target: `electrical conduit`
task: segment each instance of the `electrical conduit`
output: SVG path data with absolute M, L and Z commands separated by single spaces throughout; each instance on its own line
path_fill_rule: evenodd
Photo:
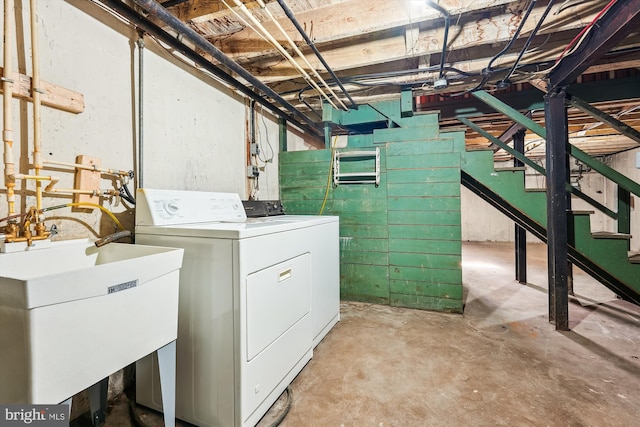
M 318 79 L 329 92 L 338 102 L 345 111 L 349 109 L 348 108 L 343 101 L 339 99 L 337 95 L 329 86 L 325 80 L 321 77 L 317 71 L 307 59 L 306 57 L 300 50 L 276 19 L 263 1 L 264 0 L 257 0 L 257 2 L 264 11 L 277 27 L 288 42 L 292 48 L 303 60 L 312 72 L 314 76 Z
M 330 67 L 313 42 L 306 33 L 297 20 L 291 9 L 286 4 L 284 0 L 276 0 L 287 16 L 294 25 L 307 44 L 312 50 L 317 57 L 348 99 L 352 105 L 352 108 L 357 109 L 357 105 L 345 88 L 340 80 Z
M 246 7 L 240 0 L 233 0 L 236 5 L 251 21 L 255 27 L 259 29 L 274 47 L 296 68 L 306 81 L 316 89 L 320 95 L 324 97 L 330 105 L 336 109 L 339 109 L 329 97 L 317 84 L 311 77 L 299 64 L 282 46 L 264 27 Z

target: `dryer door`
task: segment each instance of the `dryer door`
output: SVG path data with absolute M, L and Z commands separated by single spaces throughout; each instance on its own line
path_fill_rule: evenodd
M 311 298 L 310 255 L 306 253 L 254 273 L 247 276 L 246 316 L 247 334 L 246 348 L 247 348 L 246 360 L 250 361 L 293 326 L 309 312 L 311 307 Z

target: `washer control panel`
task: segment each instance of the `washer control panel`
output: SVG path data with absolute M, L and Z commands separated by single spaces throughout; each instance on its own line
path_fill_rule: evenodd
M 206 222 L 245 222 L 247 217 L 241 199 L 237 193 L 227 193 L 149 189 L 137 189 L 136 200 L 136 225 L 173 225 Z

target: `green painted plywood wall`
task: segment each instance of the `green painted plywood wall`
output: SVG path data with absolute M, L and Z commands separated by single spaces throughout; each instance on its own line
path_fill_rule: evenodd
M 439 134 L 436 115 L 401 118 L 399 108 L 394 118 L 394 104 L 386 103 L 377 109 L 393 119 L 397 127 L 374 130 L 370 134 L 349 136 L 346 150 L 379 147 L 381 170 L 379 184 L 343 184 L 327 189 L 332 156 L 331 149 L 280 153 L 280 195 L 288 214 L 319 214 L 326 193 L 324 214 L 340 216 L 341 299 L 442 311 L 461 312 L 463 307 L 462 296 L 460 221 L 460 153 L 464 146 L 464 133 Z

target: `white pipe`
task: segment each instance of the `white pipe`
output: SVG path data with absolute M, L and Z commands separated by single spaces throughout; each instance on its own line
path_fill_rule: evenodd
M 56 161 L 52 160 L 46 160 L 42 162 L 45 164 L 65 166 L 79 169 L 83 169 L 112 175 L 121 176 L 128 176 L 130 172 L 119 170 L 98 168 L 94 166 L 83 164 L 72 163 Z
M 4 52 L 4 68 L 2 80 L 3 92 L 3 134 L 2 136 L 4 144 L 4 183 L 7 191 L 8 215 L 10 216 L 15 213 L 15 180 L 13 176 L 15 173 L 15 166 L 13 156 L 12 103 L 13 92 L 12 67 L 12 43 L 15 35 L 14 26 L 14 21 L 11 17 L 14 12 L 14 0 L 4 0 L 4 42 L 3 46 Z
M 348 110 L 347 106 L 344 103 L 337 95 L 329 86 L 325 80 L 323 79 L 294 42 L 289 36 L 267 7 L 265 3 L 261 0 L 257 0 L 257 2 L 262 9 L 266 12 L 269 17 L 287 40 L 296 53 L 300 56 L 315 76 L 331 94 L 345 110 Z
M 37 10 L 37 0 L 30 0 L 30 7 L 31 42 L 32 70 L 32 85 L 31 89 L 33 104 L 33 141 L 34 145 L 33 156 L 33 164 L 35 176 L 39 176 L 42 168 L 41 147 L 41 135 L 40 116 L 41 106 L 39 50 L 38 37 Z M 40 180 L 36 180 L 36 213 L 42 209 L 42 184 Z M 40 220 L 38 214 L 36 214 L 36 221 Z
M 311 77 L 297 62 L 282 46 L 264 27 L 246 7 L 240 0 L 234 0 L 234 2 L 247 17 L 252 21 L 255 26 L 260 29 L 269 40 L 286 59 L 300 72 L 304 79 L 316 89 L 327 101 L 331 105 L 336 109 L 338 108 L 329 97 L 317 84 Z

